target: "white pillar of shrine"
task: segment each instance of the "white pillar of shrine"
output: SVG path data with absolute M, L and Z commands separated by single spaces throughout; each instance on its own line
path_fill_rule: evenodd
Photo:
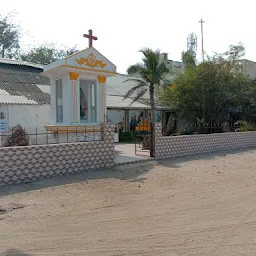
M 69 72 L 70 87 L 71 95 L 71 109 L 72 109 L 71 113 L 72 124 L 77 124 L 78 122 L 78 115 L 79 103 L 78 99 L 79 95 L 79 80 L 78 82 L 79 73 L 73 72 Z
M 101 104 L 101 120 L 104 122 L 106 120 L 107 108 L 106 99 L 105 90 L 106 76 L 98 76 L 98 81 L 100 85 Z

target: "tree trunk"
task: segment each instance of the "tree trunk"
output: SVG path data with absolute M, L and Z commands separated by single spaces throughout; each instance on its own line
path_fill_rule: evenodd
M 151 144 L 150 155 L 151 157 L 155 157 L 155 107 L 154 90 L 154 86 L 152 83 L 150 86 L 150 96 L 151 112 Z

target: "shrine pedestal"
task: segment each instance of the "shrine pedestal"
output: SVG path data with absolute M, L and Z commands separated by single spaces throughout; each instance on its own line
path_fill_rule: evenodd
M 91 126 L 75 125 L 71 126 L 57 125 L 46 125 L 45 127 L 47 131 L 47 132 L 60 133 L 58 134 L 65 133 L 80 133 L 97 132 L 101 132 L 101 125 Z
M 46 126 L 45 127 L 47 132 L 48 138 L 48 143 L 67 143 L 80 142 L 99 141 L 103 140 L 103 134 L 102 127 L 101 125 L 93 126 L 81 126 L 83 125 L 75 126 L 62 126 L 48 125 Z

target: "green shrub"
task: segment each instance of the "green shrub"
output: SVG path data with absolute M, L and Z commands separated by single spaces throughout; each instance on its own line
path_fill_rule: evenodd
M 134 134 L 131 132 L 123 132 L 119 134 L 119 142 L 133 142 L 134 140 Z
M 16 125 L 10 129 L 10 134 L 7 138 L 4 144 L 4 147 L 23 146 L 28 146 L 29 144 L 29 137 L 24 129 L 21 125 Z
M 236 130 L 242 132 L 252 131 L 256 131 L 256 124 L 251 124 L 245 121 L 238 121 L 235 123 L 235 127 L 236 126 L 240 127 Z

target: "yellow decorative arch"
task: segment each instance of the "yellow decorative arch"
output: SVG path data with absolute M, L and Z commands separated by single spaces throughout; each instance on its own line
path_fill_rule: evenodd
M 76 59 L 76 61 L 79 65 L 83 65 L 84 64 L 90 67 L 98 67 L 103 68 L 107 65 L 105 62 L 104 64 L 102 60 L 97 60 L 95 55 L 92 53 L 91 52 L 87 58 L 81 57 L 80 59 Z

